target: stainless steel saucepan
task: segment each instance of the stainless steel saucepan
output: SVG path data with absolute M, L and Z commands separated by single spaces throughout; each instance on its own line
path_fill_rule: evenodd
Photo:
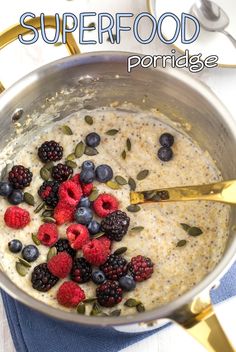
M 188 74 L 170 69 L 146 69 L 136 68 L 131 74 L 127 74 L 127 58 L 130 54 L 119 52 L 102 52 L 79 55 L 73 55 L 45 66 L 29 74 L 0 95 L 0 148 L 4 147 L 8 140 L 19 138 L 22 145 L 26 142 L 25 133 L 39 133 L 40 126 L 53 123 L 80 109 L 91 109 L 109 105 L 115 101 L 118 109 L 124 102 L 129 102 L 134 106 L 146 110 L 157 108 L 171 119 L 180 123 L 189 123 L 193 128 L 188 132 L 203 148 L 207 149 L 214 158 L 225 179 L 234 179 L 236 175 L 236 122 L 220 102 L 210 90 Z M 212 307 L 209 294 L 210 290 L 220 283 L 220 279 L 234 261 L 236 252 L 236 240 L 235 231 L 231 230 L 226 250 L 219 263 L 213 271 L 191 290 L 172 302 L 156 309 L 135 315 L 116 317 L 95 317 L 77 315 L 53 308 L 33 298 L 14 284 L 4 273 L 4 269 L 0 267 L 0 286 L 14 298 L 34 309 L 55 318 L 80 324 L 104 326 L 112 326 L 121 331 L 142 331 L 156 328 L 171 320 L 179 324 L 202 343 L 208 351 L 221 352 L 230 352 L 234 350 L 224 333 L 216 317 Z M 0 35 L 0 49 L 16 38 L 18 34 L 24 33 L 24 29 L 19 26 L 15 26 Z M 68 47 L 71 54 L 79 54 L 79 50 L 71 35 L 68 38 Z M 14 127 L 17 118 L 23 127 L 21 134 L 17 134 Z M 47 27 L 54 27 L 54 17 L 47 17 L 46 21 Z M 236 218 L 235 209 L 231 210 L 231 224 L 235 224 Z M 39 29 L 38 18 L 28 21 Z M 31 123 L 23 124 L 27 116 L 32 116 Z M 1 84 L 1 91 L 5 90 Z

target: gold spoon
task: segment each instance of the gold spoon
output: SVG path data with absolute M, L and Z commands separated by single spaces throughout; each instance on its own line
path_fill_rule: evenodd
M 213 201 L 231 204 L 236 204 L 236 180 L 229 180 L 210 184 L 178 187 L 158 189 L 146 191 L 136 192 L 130 192 L 130 198 L 131 204 L 137 204 L 159 202 L 189 201 L 196 200 L 204 200 Z

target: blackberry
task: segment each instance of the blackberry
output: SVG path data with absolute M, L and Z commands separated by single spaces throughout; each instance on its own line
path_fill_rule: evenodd
M 32 286 L 33 288 L 41 292 L 46 292 L 50 290 L 58 281 L 59 280 L 57 277 L 50 273 L 49 269 L 48 271 L 47 263 L 43 263 L 38 265 L 34 268 L 31 278 Z
M 122 301 L 122 297 L 123 291 L 122 289 L 116 281 L 111 281 L 109 280 L 97 287 L 96 292 L 97 300 L 100 305 L 106 307 L 112 307 L 114 306 Z
M 111 254 L 108 258 L 106 262 L 102 265 L 101 264 L 100 268 L 104 273 L 107 279 L 112 280 L 117 280 L 123 276 L 126 275 L 127 271 L 127 263 L 126 259 L 121 256 L 117 255 Z
M 60 182 L 66 181 L 69 177 L 73 175 L 73 171 L 72 167 L 66 165 L 61 163 L 58 164 L 52 168 L 52 178 L 57 181 Z
M 102 220 L 101 225 L 101 231 L 105 232 L 105 233 L 110 240 L 121 241 L 123 237 L 127 232 L 129 226 L 130 220 L 126 213 L 119 210 L 117 210 L 108 215 L 107 217 Z
M 59 187 L 59 183 L 56 181 L 44 181 L 42 185 L 40 187 L 38 191 L 38 193 L 42 200 L 50 207 L 55 208 L 59 200 L 58 193 Z
M 52 246 L 57 248 L 57 253 L 65 251 L 73 258 L 75 257 L 76 253 L 76 251 L 72 248 L 71 247 L 68 240 L 69 239 L 63 238 L 60 239 Z
M 33 176 L 32 172 L 27 168 L 21 165 L 17 165 L 12 168 L 8 175 L 8 179 L 12 186 L 16 189 L 24 189 L 24 188 L 29 186 L 32 180 L 32 176 Z
M 80 258 L 76 258 L 73 263 L 72 269 L 70 275 L 71 279 L 76 282 L 79 283 L 84 283 L 90 280 L 92 272 L 92 268 L 89 262 L 87 262 L 85 258 L 81 257 Z
M 47 141 L 42 144 L 38 149 L 38 155 L 42 162 L 47 163 L 45 162 L 52 161 L 58 161 L 62 159 L 63 153 L 63 147 L 59 145 L 60 144 L 56 142 L 52 140 L 53 141 Z
M 128 266 L 129 270 L 135 281 L 140 282 L 146 280 L 151 277 L 151 276 L 153 272 L 153 268 L 154 264 L 152 262 L 150 258 L 139 255 L 140 256 L 133 257 L 131 260 L 131 261 Z

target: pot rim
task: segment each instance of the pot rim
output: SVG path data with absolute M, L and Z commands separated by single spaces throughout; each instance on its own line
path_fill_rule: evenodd
M 236 240 L 234 240 L 229 249 L 227 255 L 224 256 L 214 269 L 199 283 L 191 289 L 173 301 L 150 311 L 133 315 L 117 317 L 92 317 L 75 314 L 54 308 L 34 298 L 23 291 L 10 280 L 4 273 L 0 271 L 0 287 L 12 297 L 25 305 L 51 317 L 65 321 L 94 326 L 114 326 L 139 323 L 160 319 L 165 319 L 169 317 L 178 309 L 187 304 L 202 292 L 211 289 L 233 263 L 236 256 Z M 141 55 L 136 53 L 116 51 L 102 51 L 75 55 L 58 60 L 43 66 L 30 73 L 18 81 L 4 92 L 0 95 L 0 109 L 10 102 L 22 90 L 41 78 L 69 67 L 81 66 L 85 64 L 96 64 L 106 62 L 122 63 L 126 65 L 127 59 L 130 55 Z M 235 131 L 235 139 L 236 137 L 236 122 L 228 111 L 211 90 L 211 89 L 201 82 L 193 78 L 186 72 L 169 68 L 158 68 L 149 68 L 145 70 L 163 70 L 168 77 L 174 77 L 206 99 L 209 104 L 213 106 L 227 123 L 232 132 Z

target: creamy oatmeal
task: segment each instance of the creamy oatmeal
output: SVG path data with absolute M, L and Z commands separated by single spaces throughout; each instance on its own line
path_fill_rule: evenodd
M 92 160 L 96 165 L 107 164 L 113 169 L 114 177 L 118 175 L 127 180 L 131 177 L 136 181 L 137 190 L 145 190 L 157 188 L 215 182 L 221 179 L 221 175 L 210 156 L 182 131 L 162 122 L 150 113 L 138 113 L 134 114 L 120 111 L 100 109 L 92 112 L 93 124 L 85 123 L 83 112 L 73 114 L 69 118 L 36 136 L 15 156 L 14 164 L 29 167 L 33 174 L 32 184 L 24 190 L 34 195 L 37 206 L 41 201 L 37 192 L 43 181 L 39 173 L 43 165 L 37 154 L 38 147 L 45 141 L 54 140 L 64 147 L 62 163 L 74 150 L 75 146 L 91 132 L 97 132 L 101 138 L 101 142 L 97 148 L 99 154 L 92 156 L 85 155 L 73 161 L 77 164 L 73 174 L 80 172 L 80 167 L 83 161 Z M 130 203 L 129 195 L 130 187 L 127 183 L 118 189 L 112 189 L 106 184 L 94 181 L 94 185 L 100 193 L 107 193 L 115 196 L 119 202 L 119 208 L 130 217 L 130 225 L 127 233 L 120 242 L 112 241 L 112 252 L 121 247 L 127 247 L 127 251 L 122 255 L 128 260 L 138 255 L 149 257 L 154 264 L 154 271 L 150 279 L 137 283 L 135 290 L 123 293 L 123 301 L 113 308 L 102 308 L 104 312 L 120 308 L 123 314 L 135 314 L 135 308 L 124 307 L 124 302 L 131 298 L 141 301 L 148 310 L 173 300 L 191 288 L 213 269 L 220 259 L 224 250 L 228 234 L 229 207 L 221 204 L 201 201 L 181 203 L 142 205 L 138 212 L 130 212 L 126 210 Z M 5 225 L 3 218 L 9 203 L 1 197 L 0 202 L 0 224 L 1 236 L 0 247 L 1 265 L 8 276 L 22 289 L 35 298 L 60 309 L 70 309 L 57 304 L 56 293 L 63 280 L 61 280 L 47 292 L 43 293 L 32 288 L 31 275 L 35 266 L 46 261 L 49 248 L 41 244 L 38 247 L 40 254 L 37 260 L 32 262 L 26 276 L 22 277 L 16 272 L 15 265 L 19 254 L 10 253 L 7 243 L 13 239 L 18 239 L 25 245 L 33 244 L 32 234 L 36 234 L 42 222 L 41 213 L 34 213 L 35 207 L 23 203 L 19 206 L 29 211 L 31 216 L 30 224 L 20 230 L 11 229 Z M 168 132 L 174 136 L 173 159 L 167 162 L 160 161 L 157 156 L 157 152 L 160 147 L 159 138 L 163 132 Z M 80 285 L 88 298 L 96 296 L 96 285 L 91 281 Z M 197 237 L 191 236 L 182 228 L 181 223 L 200 228 L 203 233 Z M 142 181 L 135 178 L 141 170 L 149 170 L 149 174 Z M 71 127 L 73 135 L 64 134 L 61 127 L 63 123 Z M 66 229 L 69 225 L 58 226 L 60 237 L 66 238 Z M 104 132 L 115 128 L 119 132 L 111 136 Z M 127 137 L 131 142 L 131 150 L 127 151 Z M 89 314 L 92 305 L 87 304 L 85 313 Z M 139 231 L 131 230 L 135 227 L 144 227 Z M 82 252 L 78 251 L 76 256 L 80 256 Z M 3 150 L 2 157 L 6 157 Z

